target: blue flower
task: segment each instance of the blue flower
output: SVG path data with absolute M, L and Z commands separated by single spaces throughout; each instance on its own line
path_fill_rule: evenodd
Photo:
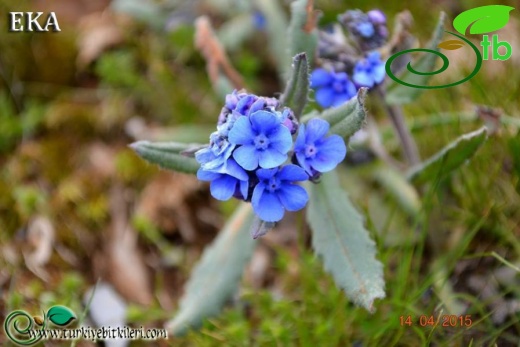
M 302 209 L 306 204 L 308 200 L 308 194 L 304 188 L 294 184 L 295 181 L 304 181 L 309 178 L 303 169 L 295 165 L 290 164 L 281 168 L 267 169 L 260 169 L 256 172 L 259 182 L 254 189 L 252 199 L 253 209 L 260 219 L 267 222 L 274 222 L 282 220 L 285 210 L 292 211 L 296 211 Z
M 217 125 L 220 126 L 226 122 L 231 117 L 235 120 L 240 116 L 247 116 L 263 108 L 270 109 L 275 109 L 279 106 L 279 102 L 276 98 L 262 97 L 234 90 L 231 94 L 226 95 L 225 104 L 220 113 Z
M 328 71 L 319 67 L 318 69 L 314 70 L 311 76 L 311 87 L 316 89 L 315 97 L 318 104 L 325 108 L 338 106 L 344 103 L 356 95 L 356 87 L 350 80 L 345 72 L 336 73 L 333 71 Z
M 295 155 L 298 163 L 312 178 L 317 174 L 333 170 L 346 156 L 346 147 L 343 139 L 338 135 L 333 135 L 326 137 L 330 127 L 328 122 L 322 119 L 314 118 L 309 121 L 306 126 L 301 124 L 295 146 Z
M 210 142 L 209 146 L 200 150 L 195 153 L 196 160 L 200 163 L 203 170 L 209 171 L 209 170 L 218 172 L 225 173 L 226 161 L 230 158 L 235 145 L 232 145 L 225 137 L 221 136 L 218 132 L 215 132 L 210 135 Z
M 266 19 L 262 12 L 258 11 L 254 11 L 252 15 L 253 23 L 254 27 L 258 30 L 264 30 L 266 27 L 267 20 Z
M 376 51 L 369 53 L 366 59 L 358 61 L 354 67 L 353 78 L 354 82 L 359 85 L 371 88 L 371 87 L 382 82 L 386 74 L 385 69 L 385 64 L 380 58 L 380 53 Z
M 228 139 L 230 143 L 237 146 L 233 153 L 233 157 L 240 166 L 246 170 L 254 170 L 259 166 L 266 169 L 273 168 L 282 164 L 287 158 L 287 152 L 292 148 L 292 137 L 288 128 L 281 123 L 282 119 L 274 112 L 263 110 L 254 112 L 250 117 L 238 117 L 228 135 Z
M 362 22 L 357 24 L 356 29 L 362 37 L 367 38 L 369 38 L 373 36 L 375 32 L 375 30 L 373 24 L 369 22 Z
M 245 201 L 248 197 L 249 181 L 249 176 L 231 157 L 226 164 L 226 173 L 220 173 L 209 171 L 205 171 L 204 169 L 200 168 L 197 173 L 197 179 L 204 181 L 211 181 L 210 188 L 211 195 L 216 199 L 225 201 L 229 199 L 238 192 L 242 196 Z
M 227 139 L 220 137 L 215 131 L 210 137 L 212 140 L 209 146 L 200 150 L 195 153 L 195 158 L 201 165 L 204 170 L 209 170 L 222 172 L 226 162 L 230 157 L 233 150 L 235 146 L 229 143 Z M 215 141 L 213 141 L 214 137 Z

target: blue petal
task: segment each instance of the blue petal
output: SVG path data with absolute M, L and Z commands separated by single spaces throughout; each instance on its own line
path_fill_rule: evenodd
M 304 150 L 296 152 L 296 157 L 298 162 L 303 169 L 310 175 L 312 175 L 312 172 L 306 156 Z
M 284 214 L 284 209 L 282 204 L 276 195 L 264 189 L 260 194 L 257 193 L 257 189 L 256 187 L 253 193 L 253 208 L 255 212 L 260 218 L 262 220 L 268 222 L 276 222 L 282 219 Z M 255 193 L 260 196 L 255 198 Z
M 261 197 L 266 187 L 266 184 L 262 182 L 259 182 L 255 187 L 253 191 L 251 202 L 253 206 L 254 206 L 258 205 Z M 268 170 L 263 170 L 266 171 Z
M 247 199 L 248 195 L 249 187 L 249 182 L 247 181 L 240 181 L 240 192 L 244 199 Z
M 243 97 L 242 97 L 236 106 L 236 111 L 243 115 L 247 114 L 245 113 L 246 110 L 254 101 L 257 97 L 254 95 L 247 95 Z
M 332 135 L 326 139 L 317 147 L 318 151 L 314 159 L 309 161 L 310 165 L 316 170 L 320 172 L 327 172 L 332 170 L 345 158 L 347 149 L 346 148 L 344 140 L 338 135 Z
M 305 170 L 298 166 L 296 165 L 290 164 L 285 166 L 284 166 L 277 175 L 277 178 L 283 181 L 287 181 L 291 182 L 298 181 L 304 181 L 308 180 L 308 176 L 305 172 Z
M 274 168 L 272 169 L 258 169 L 256 172 L 257 177 L 261 180 L 268 180 L 274 176 L 278 171 L 278 168 Z
M 214 159 L 215 159 L 215 155 L 214 155 L 209 147 L 208 147 L 201 149 L 196 152 L 195 153 L 195 158 L 200 164 L 204 164 Z
M 385 65 L 381 63 L 374 67 L 373 72 L 373 78 L 376 83 L 381 83 L 383 80 L 386 74 Z
M 374 27 L 371 22 L 366 22 L 358 24 L 356 28 L 361 35 L 362 36 L 366 38 L 367 38 L 371 37 L 374 33 L 375 32 Z
M 252 144 L 254 139 L 255 134 L 253 132 L 249 118 L 245 117 L 239 117 L 235 122 L 232 129 L 229 131 L 228 138 L 229 142 L 236 145 L 245 145 Z
M 315 98 L 317 103 L 321 106 L 325 108 L 327 108 L 331 106 L 333 101 L 334 95 L 335 94 L 333 89 L 332 88 L 324 87 L 325 88 L 318 89 L 315 94 Z
M 248 111 L 248 115 L 250 115 L 255 112 L 263 109 L 265 105 L 265 100 L 262 98 L 260 98 L 254 102 Z
M 346 102 L 351 99 L 351 97 L 350 93 L 343 93 L 341 94 L 337 94 L 334 99 L 332 106 L 333 107 L 337 107 L 342 105 Z
M 373 65 L 381 63 L 380 57 L 380 53 L 377 51 L 373 51 L 367 55 L 367 61 L 371 63 L 371 65 Z
M 370 87 L 374 86 L 374 82 L 372 77 L 368 72 L 360 70 L 354 72 L 353 77 L 354 82 L 361 86 Z
M 306 144 L 314 144 L 314 142 L 320 139 L 328 133 L 330 126 L 328 122 L 322 119 L 315 118 L 310 120 L 307 124 L 306 135 Z
M 233 153 L 233 156 L 236 161 L 243 169 L 248 170 L 255 170 L 258 166 L 258 152 L 254 145 L 243 145 L 235 150 Z
M 210 185 L 210 190 L 211 194 L 215 199 L 223 201 L 228 200 L 232 197 L 236 189 L 237 179 L 234 178 L 228 175 L 222 175 L 222 176 L 212 181 Z
M 253 130 L 257 133 L 267 134 L 277 127 L 280 123 L 280 121 L 274 113 L 262 110 L 261 110 L 252 114 L 250 117 Z
M 215 179 L 220 177 L 221 175 L 220 173 L 210 172 L 211 171 L 206 171 L 201 168 L 197 172 L 197 178 L 202 181 L 211 181 Z
M 308 195 L 306 191 L 303 187 L 297 185 L 291 184 L 285 184 L 280 187 L 280 189 L 276 192 L 279 199 L 286 210 L 291 211 L 297 211 L 301 209 L 305 206 L 309 199 Z
M 357 93 L 358 89 L 356 87 L 354 83 L 350 82 L 349 84 L 348 82 L 347 89 L 346 87 L 348 94 L 350 95 L 350 99 L 351 98 L 357 95 Z
M 242 167 L 239 166 L 235 160 L 231 158 L 227 161 L 226 166 L 226 173 L 231 176 L 236 178 L 242 181 L 248 181 L 249 178 L 247 174 Z
M 333 79 L 332 74 L 326 70 L 324 69 L 319 68 L 319 69 L 314 70 L 311 75 L 311 87 L 314 88 L 325 86 L 331 83 Z
M 259 156 L 259 166 L 262 168 L 267 169 L 274 168 L 284 163 L 287 159 L 287 154 L 283 154 L 273 149 L 266 149 L 268 150 L 260 151 L 258 152 Z
M 273 149 L 283 154 L 287 153 L 291 148 L 293 143 L 291 134 L 289 129 L 283 125 L 279 125 L 279 126 L 267 136 L 270 142 L 269 149 Z
M 296 152 L 304 150 L 305 148 L 306 129 L 304 124 L 301 124 L 299 128 L 297 137 L 295 143 L 294 151 Z

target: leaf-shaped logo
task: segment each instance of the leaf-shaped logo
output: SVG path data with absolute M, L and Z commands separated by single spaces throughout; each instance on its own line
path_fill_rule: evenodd
M 47 315 L 48 319 L 53 323 L 58 326 L 65 326 L 69 324 L 72 320 L 76 319 L 75 313 L 73 311 L 66 307 L 57 305 L 52 307 L 48 310 Z
M 437 47 L 442 49 L 449 50 L 455 50 L 460 48 L 465 44 L 462 41 L 453 39 L 454 40 L 449 40 L 439 43 Z
M 488 5 L 486 6 L 477 7 L 463 12 L 456 17 L 453 21 L 453 25 L 456 30 L 463 35 L 465 35 L 468 28 L 470 34 L 484 34 L 498 30 L 504 27 L 509 22 L 509 12 L 515 8 L 513 7 L 502 5 Z

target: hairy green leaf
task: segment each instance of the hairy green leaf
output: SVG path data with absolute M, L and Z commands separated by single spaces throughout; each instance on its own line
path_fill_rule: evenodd
M 68 308 L 64 306 L 57 305 L 52 307 L 48 310 L 46 315 L 51 322 L 58 326 L 65 326 L 69 324 L 72 320 L 76 319 L 75 313 Z
M 204 319 L 218 314 L 224 304 L 237 289 L 244 267 L 251 257 L 257 243 L 251 236 L 249 231 L 254 215 L 250 204 L 243 203 L 236 211 L 210 247 L 205 250 L 202 258 L 193 271 L 191 277 L 185 287 L 185 292 L 180 302 L 180 308 L 174 319 L 167 323 L 167 329 L 175 335 L 183 335 L 188 329 L 200 326 Z
M 463 135 L 445 147 L 440 151 L 427 160 L 411 168 L 407 174 L 408 179 L 416 183 L 423 183 L 446 177 L 450 172 L 456 169 L 472 157 L 487 138 L 487 132 L 485 127 L 476 131 Z
M 390 104 L 406 104 L 412 102 L 422 93 L 423 89 L 417 88 L 413 88 L 403 85 L 392 80 L 393 81 L 389 81 L 385 96 L 386 101 Z M 434 54 L 426 52 L 415 61 L 408 64 L 412 66 L 414 70 L 424 72 L 434 71 L 438 56 Z M 445 13 L 441 12 L 438 22 L 427 48 L 438 52 L 439 50 L 438 46 L 441 41 L 444 34 L 444 29 Z M 401 80 L 414 85 L 426 85 L 428 81 L 433 75 L 427 74 L 415 74 L 406 69 L 398 78 Z
M 307 58 L 305 53 L 299 53 L 293 59 L 292 72 L 283 94 L 280 100 L 282 105 L 289 107 L 294 111 L 296 117 L 299 119 L 304 108 L 307 102 L 310 84 Z
M 362 217 L 353 206 L 346 193 L 340 187 L 337 174 L 333 171 L 323 175 L 322 180 L 319 184 L 313 184 L 310 190 L 311 194 L 307 215 L 307 219 L 312 229 L 312 244 L 315 251 L 323 258 L 325 270 L 331 273 L 337 285 L 346 291 L 347 296 L 357 304 L 371 312 L 375 311 L 373 303 L 376 298 L 385 298 L 383 271 L 382 264 L 375 258 L 376 250 L 375 245 L 364 226 Z
M 131 144 L 130 146 L 138 155 L 150 162 L 158 165 L 163 168 L 179 172 L 195 174 L 201 165 L 193 158 L 188 157 L 182 154 L 182 152 L 191 150 L 191 149 L 201 145 L 191 144 L 186 144 L 171 142 L 159 142 L 139 141 Z
M 366 117 L 366 112 L 364 106 L 366 96 L 368 88 L 363 87 L 359 89 L 357 96 L 342 105 L 338 107 L 328 109 L 318 115 L 311 113 L 306 115 L 302 118 L 301 122 L 305 123 L 313 118 L 318 117 L 327 121 L 331 127 L 330 131 L 347 139 L 360 129 L 364 124 Z
M 316 26 L 317 18 L 313 6 L 313 0 L 296 0 L 291 3 L 291 19 L 288 30 L 288 34 L 289 52 L 291 56 L 295 55 L 302 52 L 306 53 L 309 63 L 313 63 L 318 40 L 318 33 Z
M 489 5 L 478 7 L 460 13 L 453 21 L 453 26 L 457 31 L 463 35 L 465 35 L 469 26 L 469 34 L 484 34 L 498 30 L 506 26 L 509 20 L 510 12 L 514 7 L 499 5 Z

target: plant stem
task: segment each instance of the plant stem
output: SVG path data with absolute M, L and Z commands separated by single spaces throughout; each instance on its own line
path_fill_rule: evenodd
M 400 107 L 395 105 L 389 105 L 385 100 L 385 92 L 380 87 L 376 87 L 375 89 L 381 101 L 381 102 L 389 116 L 400 141 L 403 152 L 409 164 L 412 165 L 418 164 L 420 161 L 419 153 L 415 142 L 408 127 L 407 127 L 404 116 Z

